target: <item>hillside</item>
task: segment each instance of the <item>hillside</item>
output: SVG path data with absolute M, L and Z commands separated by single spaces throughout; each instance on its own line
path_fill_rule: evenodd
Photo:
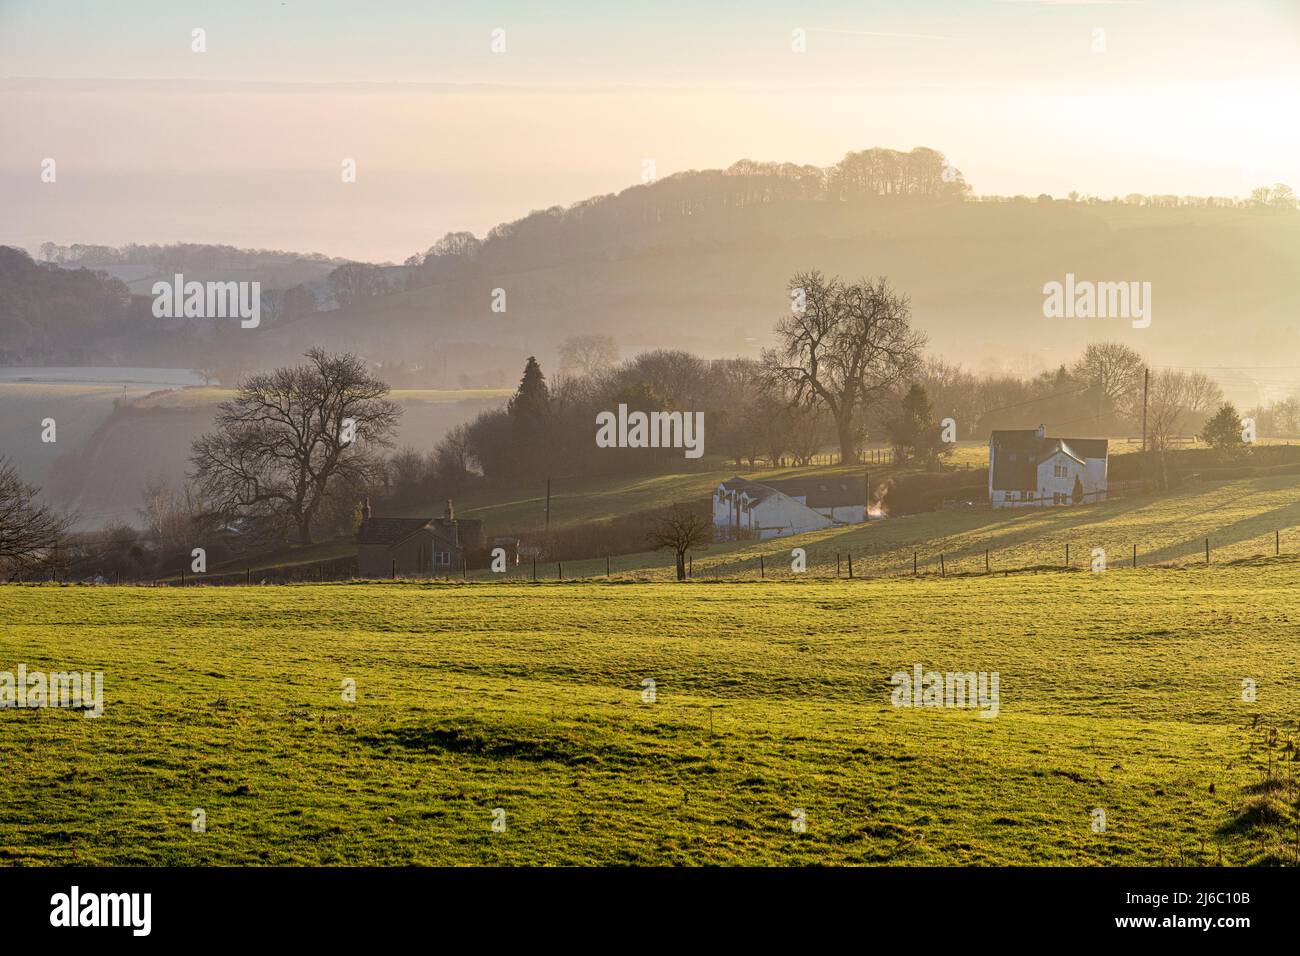
M 0 741 L 0 860 L 10 864 L 531 864 L 1050 864 L 1293 863 L 1294 808 L 1266 733 L 1300 708 L 1295 637 L 1298 567 L 1294 559 L 1203 572 L 1168 570 L 1132 574 L 744 584 L 361 585 L 178 589 L 0 586 L 0 657 L 49 670 L 76 667 L 104 672 L 104 715 L 95 721 L 60 710 L 5 712 Z M 974 710 L 891 707 L 891 674 L 923 668 L 999 673 L 998 716 L 982 720 Z M 1258 702 L 1242 701 L 1242 676 L 1258 680 Z M 192 809 L 205 811 L 207 832 L 191 832 Z M 340 695 L 346 680 L 355 680 L 355 704 Z
M 493 260 L 433 286 L 364 301 L 351 309 L 316 314 L 264 334 L 272 353 L 289 357 L 305 338 L 325 343 L 360 342 L 367 348 L 420 355 L 442 342 L 480 343 L 504 350 L 514 358 L 463 356 L 465 368 L 488 374 L 501 367 L 511 370 L 532 353 L 553 369 L 557 344 L 570 334 L 596 332 L 613 335 L 626 354 L 653 347 L 679 348 L 711 356 L 756 355 L 787 306 L 786 282 L 797 271 L 810 268 L 850 276 L 882 274 L 911 298 L 915 322 L 930 335 L 932 352 L 974 367 L 1050 367 L 1073 358 L 1088 340 L 1122 340 L 1167 365 L 1260 365 L 1300 347 L 1300 335 L 1291 319 L 1300 307 L 1300 277 L 1291 266 L 1300 252 L 1300 215 L 1213 208 L 1164 208 L 1054 203 L 925 202 L 919 200 L 852 204 L 786 202 L 723 209 L 619 233 L 594 254 L 538 264 Z M 1137 330 L 1123 319 L 1044 319 L 1042 286 L 1068 273 L 1092 280 L 1152 282 L 1151 327 Z M 1258 400 L 1267 385 L 1238 376 L 1224 382 L 1231 398 L 1248 403 Z M 1225 314 L 1250 318 L 1251 335 L 1228 335 L 1222 322 Z M 489 310 L 493 288 L 507 290 L 507 313 Z

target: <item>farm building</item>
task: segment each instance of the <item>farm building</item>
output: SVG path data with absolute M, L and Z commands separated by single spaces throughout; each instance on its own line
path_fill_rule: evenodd
M 361 577 L 374 578 L 387 577 L 395 573 L 399 576 L 437 576 L 459 571 L 470 552 L 482 551 L 484 535 L 482 521 L 456 519 L 451 500 L 447 501 L 444 518 L 373 517 L 368 498 L 363 506 L 358 555 L 358 572 Z
M 1105 501 L 1107 493 L 1108 441 L 1103 439 L 1053 438 L 1046 436 L 1045 427 L 1041 425 L 1036 429 L 992 431 L 989 443 L 989 496 L 992 507 L 1036 507 L 1078 503 L 1073 501 L 1076 479 L 1082 486 L 1085 502 Z
M 866 479 L 847 476 L 775 479 L 758 482 L 736 476 L 719 484 L 713 493 L 713 522 L 717 536 L 723 538 L 752 535 L 762 539 L 796 534 L 838 525 L 862 523 L 866 518 Z

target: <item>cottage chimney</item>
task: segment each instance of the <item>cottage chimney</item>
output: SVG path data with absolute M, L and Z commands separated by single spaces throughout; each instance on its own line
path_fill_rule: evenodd
M 1041 424 L 1037 427 L 1035 433 L 1037 438 L 1041 439 L 1045 439 L 1045 425 Z
M 452 541 L 455 546 L 459 547 L 458 523 L 455 518 L 454 513 L 453 503 L 451 499 L 447 499 L 445 513 L 445 522 L 449 527 Z

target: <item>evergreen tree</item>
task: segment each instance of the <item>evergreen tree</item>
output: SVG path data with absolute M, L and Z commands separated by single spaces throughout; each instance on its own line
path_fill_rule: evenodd
M 899 461 L 914 459 L 932 465 L 944 450 L 940 428 L 933 416 L 933 406 L 924 388 L 918 384 L 912 384 L 901 400 L 897 415 L 887 423 L 886 429 Z
M 543 473 L 549 468 L 550 395 L 543 373 L 535 357 L 529 356 L 517 391 L 508 403 L 507 412 L 511 427 L 513 469 L 515 476 L 547 477 Z
M 1225 457 L 1230 457 L 1241 451 L 1245 444 L 1242 435 L 1244 426 L 1234 406 L 1230 403 L 1224 403 L 1206 424 L 1199 437 Z

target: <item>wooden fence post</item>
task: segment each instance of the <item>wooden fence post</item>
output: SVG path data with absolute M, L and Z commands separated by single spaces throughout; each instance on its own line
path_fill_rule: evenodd
M 760 553 L 760 575 L 761 579 L 765 579 L 765 570 L 764 557 Z
M 391 577 L 394 581 L 397 578 L 396 560 L 394 557 L 391 564 Z
M 1206 537 L 1205 542 L 1205 563 L 1208 565 L 1210 562 L 1210 548 L 1209 539 L 1210 538 Z
M 608 579 L 610 576 L 610 558 L 607 554 L 606 561 L 606 575 Z
M 941 577 L 946 577 L 945 560 L 944 555 L 941 551 L 940 557 L 941 573 Z
M 850 580 L 854 577 L 853 572 L 852 555 L 850 551 L 847 556 L 847 562 L 848 576 Z
M 985 551 L 985 558 L 986 574 L 988 574 L 990 569 L 989 555 L 989 551 L 987 548 Z
M 1132 567 L 1135 568 L 1137 567 L 1137 547 L 1135 542 L 1132 547 L 1133 556 L 1132 557 Z
M 558 580 L 563 580 L 562 562 L 557 562 L 558 576 Z
M 913 573 L 916 577 L 918 573 L 918 562 L 917 551 L 914 550 L 913 559 Z
M 841 557 L 839 552 L 836 552 L 836 578 L 840 577 L 841 571 Z

